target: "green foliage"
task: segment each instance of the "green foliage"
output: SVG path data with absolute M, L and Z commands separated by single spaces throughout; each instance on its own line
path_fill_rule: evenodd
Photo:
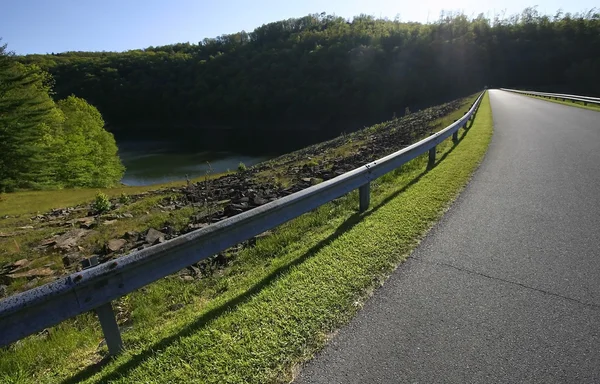
M 90 105 L 84 100 L 70 95 L 67 99 L 59 101 L 57 105 L 64 115 L 65 120 L 62 126 L 62 139 L 58 151 L 62 165 L 59 179 L 65 182 L 66 186 L 106 187 L 114 184 L 122 177 L 124 169 L 117 155 L 117 147 L 113 136 L 104 129 L 104 121 L 96 108 Z
M 124 169 L 117 155 L 117 147 L 112 135 L 104 129 L 104 122 L 98 110 L 82 99 L 72 96 L 55 103 L 50 97 L 52 78 L 35 65 L 24 65 L 15 61 L 4 46 L 0 46 L 0 191 L 10 191 L 19 188 L 102 187 L 114 185 L 122 177 Z
M 119 197 L 118 201 L 122 204 L 129 204 L 131 200 L 130 196 L 123 192 Z
M 242 162 L 240 162 L 237 168 L 238 172 L 243 172 L 247 170 L 247 169 L 246 165 Z
M 319 165 L 319 162 L 315 159 L 309 159 L 311 160 L 307 162 L 306 165 L 310 167 L 314 167 Z
M 178 125 L 188 133 L 191 120 L 231 127 L 238 146 L 245 149 L 264 143 L 267 148 L 308 135 L 273 134 L 281 131 L 296 132 L 311 126 L 310 136 L 324 134 L 319 139 L 333 138 L 343 130 L 353 129 L 388 119 L 394 111 L 413 110 L 473 93 L 485 86 L 526 87 L 584 94 L 600 94 L 600 59 L 596 53 L 600 44 L 600 16 L 594 10 L 582 15 L 559 14 L 555 17 L 543 15 L 529 7 L 520 15 L 490 19 L 480 16 L 472 19 L 460 14 L 446 14 L 431 25 L 359 16 L 350 20 L 330 15 L 318 14 L 266 24 L 249 33 L 243 32 L 204 40 L 196 44 L 179 44 L 122 52 L 70 52 L 53 55 L 31 55 L 20 58 L 25 63 L 36 63 L 55 75 L 58 98 L 76 94 L 97 106 L 107 120 L 125 130 L 135 130 L 133 124 L 144 127 L 144 136 L 163 130 L 167 122 L 171 128 Z M 195 127 L 199 136 L 215 132 Z M 248 141 L 260 136 L 260 140 Z
M 11 56 L 6 50 L 6 44 L 0 47 L 0 192 L 30 186 L 36 182 L 43 182 L 39 177 L 48 167 L 39 144 L 43 139 L 43 130 L 44 122 L 50 118 L 53 103 L 43 82 L 44 77 L 37 66 L 26 66 L 15 62 Z
M 92 209 L 97 213 L 103 213 L 109 211 L 111 208 L 111 203 L 109 198 L 105 193 L 99 192 L 98 192 L 94 200 L 91 205 Z

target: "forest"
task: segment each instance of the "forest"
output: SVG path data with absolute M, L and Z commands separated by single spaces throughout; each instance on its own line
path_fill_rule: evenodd
M 600 96 L 600 13 L 595 9 L 579 14 L 542 15 L 534 8 L 526 8 L 520 15 L 470 18 L 462 14 L 444 14 L 435 22 L 426 24 L 376 18 L 362 14 L 350 20 L 322 13 L 266 24 L 254 30 L 205 39 L 197 43 L 184 43 L 120 52 L 73 52 L 11 56 L 4 46 L 0 54 L 0 92 L 0 182 L 0 190 L 14 189 L 16 184 L 35 186 L 53 185 L 59 187 L 108 185 L 117 181 L 123 173 L 113 137 L 156 139 L 165 137 L 183 139 L 198 149 L 226 150 L 249 153 L 286 152 L 419 109 L 477 92 L 485 87 L 511 87 Z M 17 134 L 7 131 L 16 120 L 24 127 Z
M 575 15 L 558 12 L 553 16 L 542 15 L 534 8 L 527 8 L 521 14 L 492 20 L 484 17 L 469 18 L 462 14 L 444 14 L 434 23 L 424 24 L 382 19 L 362 15 L 349 20 L 331 15 L 318 14 L 266 24 L 249 33 L 245 31 L 204 40 L 195 44 L 183 43 L 123 52 L 71 52 L 19 57 L 20 62 L 37 65 L 53 74 L 57 99 L 73 95 L 85 99 L 98 108 L 113 133 L 159 137 L 163 135 L 180 135 L 198 138 L 197 145 L 217 147 L 224 131 L 230 147 L 237 142 L 242 149 L 263 151 L 273 145 L 308 137 L 314 142 L 403 114 L 406 109 L 414 110 L 466 95 L 487 87 L 517 87 L 600 96 L 600 14 L 595 10 Z

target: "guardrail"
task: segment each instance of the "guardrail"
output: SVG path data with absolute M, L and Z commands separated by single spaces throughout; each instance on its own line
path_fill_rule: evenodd
M 359 210 L 363 212 L 368 209 L 370 198 L 370 182 L 429 151 L 429 167 L 434 166 L 436 146 L 451 136 L 454 142 L 458 144 L 458 130 L 474 118 L 484 93 L 482 92 L 464 116 L 444 129 L 410 146 L 337 177 L 211 225 L 157 245 L 67 276 L 53 282 L 7 298 L 0 302 L 0 346 L 4 346 L 43 329 L 90 310 L 96 311 L 111 355 L 119 353 L 123 347 L 120 333 L 112 308 L 111 301 L 206 258 L 286 222 L 354 190 L 359 189 Z
M 510 89 L 501 88 L 501 90 L 523 94 L 527 95 L 544 97 L 552 99 L 553 98 L 557 100 L 562 99 L 563 102 L 569 100 L 573 102 L 578 101 L 583 103 L 586 107 L 588 103 L 600 105 L 600 98 L 585 96 L 566 94 L 549 93 L 532 91 L 526 91 Z

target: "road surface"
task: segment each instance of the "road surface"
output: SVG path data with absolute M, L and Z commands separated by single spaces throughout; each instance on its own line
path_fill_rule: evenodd
M 413 254 L 374 295 L 350 324 L 339 332 L 322 352 L 302 369 L 295 383 L 462 383 L 571 382 L 600 383 L 600 113 L 494 90 L 490 94 L 495 130 L 488 153 L 466 190 Z

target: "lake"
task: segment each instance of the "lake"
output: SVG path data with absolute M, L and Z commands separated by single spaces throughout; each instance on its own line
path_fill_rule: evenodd
M 122 183 L 131 186 L 140 186 L 157 184 L 180 180 L 185 180 L 187 175 L 190 179 L 206 175 L 208 173 L 222 173 L 228 170 L 236 170 L 240 162 L 244 163 L 248 167 L 269 159 L 273 156 L 257 156 L 245 155 L 229 152 L 193 151 L 188 143 L 181 143 L 170 141 L 118 141 L 119 155 L 126 169 Z

